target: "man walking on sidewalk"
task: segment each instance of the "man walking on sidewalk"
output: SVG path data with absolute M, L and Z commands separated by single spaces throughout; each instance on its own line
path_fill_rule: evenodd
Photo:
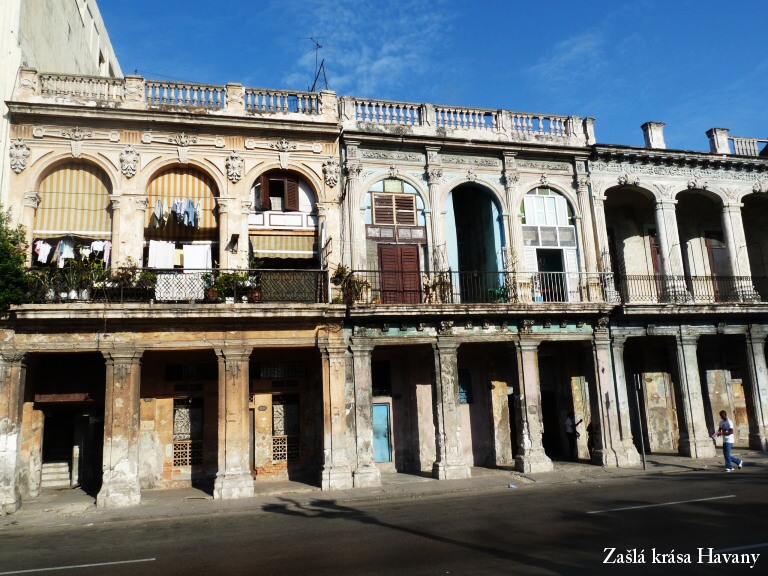
M 715 436 L 723 436 L 723 450 L 726 468 L 726 472 L 732 472 L 734 462 L 740 470 L 744 461 L 730 454 L 734 443 L 734 434 L 733 423 L 727 416 L 727 412 L 724 410 L 719 413 L 721 419 Z

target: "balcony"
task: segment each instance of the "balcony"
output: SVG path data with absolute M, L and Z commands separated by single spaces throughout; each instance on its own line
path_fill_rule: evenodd
M 216 304 L 224 302 L 257 304 L 264 303 L 328 303 L 328 276 L 325 270 L 271 270 L 267 269 L 209 270 L 195 270 L 189 271 L 127 268 L 113 269 L 107 276 L 107 271 L 91 267 L 83 272 L 69 268 L 57 269 L 38 269 L 30 271 L 29 303 L 39 304 L 44 303 L 91 302 L 111 304 L 134 303 L 187 303 Z
M 616 288 L 624 304 L 699 304 L 738 303 L 759 303 L 768 296 L 768 278 L 744 276 L 662 276 L 616 275 Z
M 395 305 L 426 304 L 528 304 L 545 306 L 552 303 L 617 303 L 618 296 L 610 281 L 611 276 L 601 273 L 515 272 L 462 271 L 458 272 L 388 271 L 357 270 L 342 278 L 334 276 L 333 281 L 339 288 L 342 300 L 351 306 L 368 304 Z

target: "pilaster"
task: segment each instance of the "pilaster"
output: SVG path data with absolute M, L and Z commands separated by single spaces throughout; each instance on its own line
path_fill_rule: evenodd
M 676 336 L 678 369 L 683 406 L 677 408 L 682 411 L 683 417 L 683 427 L 680 432 L 679 450 L 681 454 L 695 458 L 707 458 L 716 456 L 715 446 L 710 437 L 707 430 L 702 394 L 702 390 L 697 357 L 697 342 L 699 335 L 691 331 L 685 327 L 681 327 L 680 334 Z
M 115 350 L 103 352 L 106 363 L 106 377 L 102 479 L 102 486 L 97 496 L 97 508 L 114 508 L 138 505 L 141 499 L 140 484 L 138 476 L 139 461 L 138 450 L 139 422 L 140 370 L 142 352 L 134 350 Z
M 461 420 L 458 408 L 459 401 L 457 357 L 458 342 L 440 338 L 433 346 L 435 366 L 435 380 L 434 409 L 436 444 L 436 460 L 433 466 L 433 476 L 441 480 L 467 478 L 472 475 L 464 457 L 461 438 Z
M 682 253 L 681 249 L 675 209 L 676 201 L 669 199 L 659 199 L 655 206 L 655 212 L 658 231 L 657 236 L 659 248 L 661 273 L 665 278 L 665 297 L 667 301 L 680 302 L 690 300 L 690 295 L 687 291 L 683 281 L 684 270 L 682 264 Z
M 355 487 L 381 485 L 381 473 L 374 463 L 373 440 L 372 401 L 372 384 L 371 363 L 372 347 L 368 344 L 360 344 L 354 343 L 350 348 L 353 355 L 353 367 L 355 398 L 355 416 L 357 464 L 353 474 L 353 482 Z
M 0 515 L 11 513 L 19 509 L 22 503 L 19 488 L 19 466 L 22 428 L 21 420 L 26 372 L 26 355 L 23 351 L 11 350 L 4 351 L 0 352 Z
M 743 204 L 734 202 L 727 202 L 722 205 L 722 217 L 724 237 L 731 272 L 734 277 L 735 288 L 740 300 L 745 301 L 760 301 L 760 297 L 752 284 L 751 271 L 741 211 Z
M 507 372 L 495 363 L 490 368 L 490 393 L 491 415 L 493 430 L 495 462 L 495 466 L 507 466 L 514 465 L 514 458 L 512 452 L 510 429 L 510 413 L 508 389 L 510 385 L 504 375 Z
M 768 369 L 765 352 L 766 332 L 751 326 L 747 336 L 747 353 L 750 372 L 750 379 L 752 402 L 748 404 L 749 414 L 749 444 L 750 448 L 768 451 Z
M 553 467 L 552 461 L 546 454 L 542 443 L 543 427 L 541 416 L 541 405 L 538 360 L 538 348 L 541 341 L 521 338 L 517 343 L 518 367 L 519 381 L 521 385 L 520 412 L 519 416 L 522 423 L 522 431 L 518 455 L 516 459 L 516 469 L 521 472 L 531 473 L 552 471 Z
M 320 345 L 321 353 L 323 384 L 323 447 L 324 459 L 321 474 L 321 486 L 323 490 L 340 489 L 348 489 L 353 487 L 353 476 L 347 452 L 348 443 L 347 438 L 345 386 L 345 361 L 346 347 L 340 340 L 330 340 Z
M 214 499 L 232 499 L 254 496 L 253 480 L 250 472 L 249 449 L 250 442 L 248 429 L 249 389 L 249 359 L 253 348 L 227 347 L 216 350 L 218 361 L 218 469 L 214 485 Z

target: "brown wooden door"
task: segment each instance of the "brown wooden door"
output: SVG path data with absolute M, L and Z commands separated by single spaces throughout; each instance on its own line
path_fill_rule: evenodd
M 405 245 L 379 244 L 379 264 L 381 279 L 381 302 L 387 304 L 410 303 L 419 303 L 421 294 L 419 271 L 418 245 Z

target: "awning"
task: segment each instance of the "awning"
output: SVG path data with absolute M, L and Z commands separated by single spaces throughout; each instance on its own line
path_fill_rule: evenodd
M 41 199 L 40 205 L 36 212 L 33 234 L 37 237 L 46 237 L 70 234 L 92 238 L 109 238 L 111 234 L 110 198 L 107 177 L 99 168 L 85 163 L 69 163 L 55 169 L 47 175 L 41 184 L 39 192 Z
M 254 255 L 263 258 L 305 258 L 310 259 L 316 257 L 317 253 L 316 244 L 316 237 L 312 235 L 251 235 L 250 240 Z

